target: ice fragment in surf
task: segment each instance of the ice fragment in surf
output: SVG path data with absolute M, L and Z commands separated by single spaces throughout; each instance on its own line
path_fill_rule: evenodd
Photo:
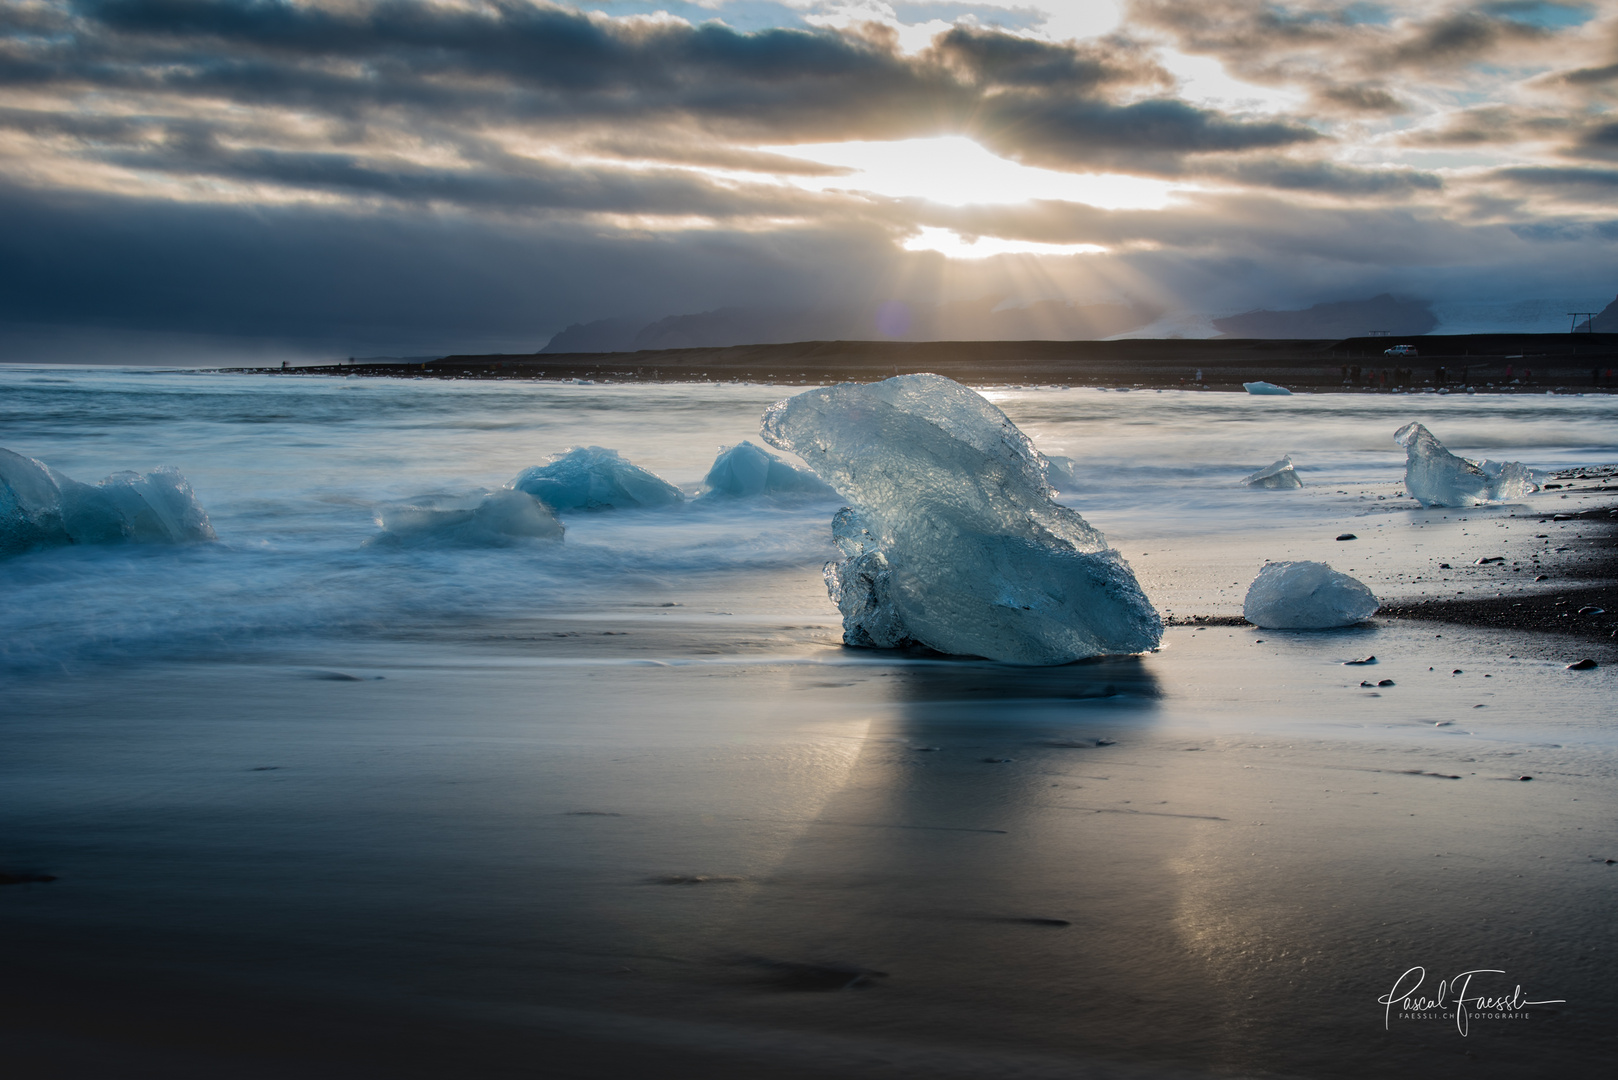
M 530 467 L 518 475 L 509 486 L 533 496 L 554 510 L 653 507 L 679 502 L 684 498 L 680 490 L 650 472 L 627 461 L 614 450 L 592 446 L 573 448 L 555 457 L 547 465 Z
M 1241 384 L 1250 395 L 1269 396 L 1290 396 L 1293 392 L 1284 387 L 1265 381 L 1254 381 Z
M 1405 485 L 1408 492 L 1424 506 L 1454 507 L 1471 506 L 1517 498 L 1537 490 L 1532 471 L 1520 463 L 1465 459 L 1453 455 L 1420 423 L 1412 422 L 1399 429 L 1394 436 L 1395 442 L 1407 450 Z
M 1078 485 L 1076 474 L 1079 466 L 1072 458 L 1055 455 L 1046 455 L 1047 464 L 1046 477 L 1048 483 L 1060 493 L 1074 491 Z
M 0 448 L 0 555 L 14 554 L 41 547 L 58 546 L 73 543 L 62 522 L 60 489 L 47 468 L 39 461 Z
M 545 504 L 525 492 L 509 488 L 489 493 L 475 492 L 464 496 L 428 495 L 380 508 L 375 519 L 382 532 L 365 543 L 369 545 L 445 546 L 456 547 L 499 547 L 534 539 L 561 540 L 565 527 Z
M 1296 471 L 1289 454 L 1268 466 L 1244 478 L 1240 482 L 1244 487 L 1265 489 L 1286 489 L 1301 488 L 1303 484 Z
M 796 453 L 854 506 L 834 517 L 834 539 L 843 557 L 825 568 L 828 590 L 844 615 L 844 640 L 851 645 L 887 647 L 916 643 L 939 651 L 1031 665 L 1059 664 L 1094 655 L 1143 652 L 1159 644 L 1162 624 L 1126 563 L 1078 513 L 1053 501 L 1043 457 L 1002 412 L 979 395 L 941 376 L 903 375 L 870 385 L 844 384 L 805 392 L 770 407 L 763 419 L 764 438 L 773 446 Z
M 39 547 L 123 542 L 177 543 L 218 539 L 186 478 L 173 468 L 159 468 L 146 475 L 129 471 L 117 473 L 94 485 L 77 482 L 37 461 L 0 448 L 0 555 L 17 553 Z
M 770 494 L 800 494 L 832 496 L 837 493 L 812 473 L 795 467 L 746 440 L 734 446 L 723 447 L 704 480 L 708 496 L 754 497 Z
M 1298 561 L 1265 564 L 1245 595 L 1243 615 L 1251 623 L 1265 629 L 1326 629 L 1353 625 L 1370 617 L 1380 607 L 1377 598 L 1363 583 L 1320 562 Z

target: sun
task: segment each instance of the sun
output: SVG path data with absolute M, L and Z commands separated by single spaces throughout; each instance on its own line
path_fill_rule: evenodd
M 844 190 L 868 192 L 895 198 L 915 198 L 950 206 L 1012 204 L 1036 200 L 1069 201 L 1103 209 L 1155 210 L 1163 208 L 1183 185 L 1123 174 L 1071 173 L 1026 165 L 995 155 L 964 135 L 888 141 L 861 141 L 766 147 L 761 149 L 851 171 L 833 176 L 792 177 L 792 182 L 813 190 Z

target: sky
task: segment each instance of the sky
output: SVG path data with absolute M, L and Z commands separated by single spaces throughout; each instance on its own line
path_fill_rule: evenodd
M 835 0 L 556 3 L 540 0 L 6 0 L 0 21 L 0 360 L 534 351 L 569 324 L 747 308 L 806 308 L 995 299 L 1000 305 L 1137 303 L 1191 328 L 1213 315 L 1361 298 L 1384 292 L 1432 301 L 1451 329 L 1501 313 L 1603 305 L 1618 291 L 1618 0 L 1357 3 L 1320 0 L 1000 0 L 923 3 Z

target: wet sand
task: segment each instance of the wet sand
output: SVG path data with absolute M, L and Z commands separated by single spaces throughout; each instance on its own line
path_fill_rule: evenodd
M 10 871 L 51 872 L 58 880 L 4 888 L 9 960 L 0 1025 L 10 1061 L 32 1076 L 545 1076 L 1000 1077 L 1594 1075 L 1618 1048 L 1611 898 L 1617 753 L 1604 714 L 1613 668 L 1571 673 L 1533 646 L 1566 637 L 1401 619 L 1322 636 L 1221 625 L 1172 627 L 1159 654 L 1034 671 L 842 650 L 827 619 L 628 608 L 548 615 L 494 630 L 469 653 L 346 650 L 239 666 L 165 664 L 21 686 L 3 772 Z M 1439 973 L 1501 968 L 1488 991 L 1567 1000 L 1458 1032 L 1452 1019 L 1391 1019 L 1377 1001 L 1414 964 Z M 602 665 L 590 637 L 609 630 L 624 653 Z M 1550 553 L 1541 563 L 1586 575 L 1574 552 Z
M 1546 603 L 1610 584 L 1607 479 L 1574 476 L 1508 507 L 1421 511 L 1404 495 L 1389 438 L 1410 406 L 1401 400 L 1088 393 L 998 395 L 1040 445 L 1094 463 L 1096 481 L 1072 498 L 1129 560 L 1171 626 L 1160 652 L 1047 670 L 846 649 L 819 576 L 829 504 L 573 516 L 565 547 L 409 555 L 360 547 L 374 500 L 425 484 L 497 483 L 561 445 L 601 441 L 686 483 L 700 477 L 718 443 L 749 435 L 775 391 L 249 379 L 139 376 L 94 418 L 132 458 L 178 448 L 231 546 L 191 552 L 71 551 L 7 565 L 33 616 L 12 606 L 0 701 L 0 903 L 0 1043 L 13 1070 L 33 1076 L 757 1076 L 761 1077 L 1426 1076 L 1602 1075 L 1618 1049 L 1612 890 L 1618 868 L 1618 750 L 1610 710 L 1617 658 L 1596 638 L 1398 617 L 1325 633 L 1272 633 L 1238 623 L 1243 591 L 1263 559 L 1324 558 L 1419 614 Z M 1606 401 L 1428 399 L 1426 408 L 1537 462 L 1612 461 Z M 1504 973 L 1473 991 L 1563 1000 L 1456 1028 L 1453 1018 L 1390 1016 L 1378 999 L 1417 964 L 1435 981 L 1481 967 Z M 1311 486 L 1291 493 L 1236 489 L 1243 474 L 1297 446 L 1315 447 Z M 85 430 L 52 434 L 84 401 L 50 398 L 34 438 L 82 454 Z

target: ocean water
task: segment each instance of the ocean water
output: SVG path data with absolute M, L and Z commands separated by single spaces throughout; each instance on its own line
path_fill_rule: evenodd
M 848 650 L 820 580 L 836 500 L 696 500 L 664 510 L 569 514 L 565 540 L 494 547 L 375 547 L 377 506 L 426 493 L 492 488 L 574 444 L 610 447 L 694 494 L 720 446 L 758 437 L 759 413 L 791 388 L 733 384 L 605 385 L 0 367 L 0 444 L 87 482 L 121 469 L 180 468 L 213 520 L 218 544 L 45 550 L 0 562 L 0 871 L 57 877 L 0 893 L 16 969 L 31 977 L 28 1047 L 96 1076 L 135 1053 L 167 1075 L 442 1075 L 458 1061 L 495 1076 L 544 1046 L 560 1076 L 644 1075 L 641 1050 L 673 1076 L 741 1066 L 743 1075 L 1064 1075 L 1102 1063 L 1143 1074 L 1518 1075 L 1549 1063 L 1574 1073 L 1612 1053 L 1610 873 L 1618 751 L 1610 718 L 1611 666 L 1572 675 L 1563 641 L 1397 622 L 1317 635 L 1177 626 L 1160 653 L 1040 671 Z M 1504 584 L 1435 569 L 1539 542 L 1526 511 L 1586 506 L 1586 492 L 1546 492 L 1516 507 L 1424 512 L 1402 497 L 1397 427 L 1419 419 L 1459 454 L 1520 460 L 1539 470 L 1618 461 L 1618 397 L 1294 395 L 1033 389 L 985 391 L 1047 452 L 1077 460 L 1079 485 L 1061 494 L 1124 551 L 1162 611 L 1231 615 L 1264 558 L 1325 557 L 1389 597 L 1493 593 Z M 1444 1022 L 1385 1023 L 1377 997 L 1416 963 L 1438 973 L 1490 967 L 1563 1004 L 1461 1035 Z M 1234 481 L 1290 452 L 1309 486 L 1298 492 L 1247 492 Z M 100 1007 L 150 1000 L 138 1046 Z M 172 1017 L 205 1006 L 217 1023 L 208 1041 Z M 307 1013 L 339 1017 L 350 1038 L 319 1038 Z
M 394 550 L 367 548 L 379 504 L 428 493 L 499 487 L 522 469 L 576 444 L 610 447 L 694 494 L 720 446 L 758 437 L 758 416 L 783 389 L 740 385 L 621 385 L 222 375 L 52 368 L 0 370 L 2 444 L 86 482 L 119 470 L 175 465 L 188 477 L 220 536 L 220 544 L 188 548 L 79 548 L 27 556 L 5 566 L 10 600 L 0 621 L 1 663 L 46 665 L 84 659 L 168 657 L 266 647 L 297 649 L 325 641 L 455 640 L 511 619 L 673 602 L 699 613 L 743 607 L 746 615 L 829 614 L 814 572 L 832 554 L 826 524 L 832 505 L 812 500 L 694 502 L 672 510 L 571 516 L 566 541 L 496 549 Z M 1062 495 L 1118 543 L 1174 539 L 1210 542 L 1248 536 L 1256 515 L 1275 528 L 1358 514 L 1368 485 L 1391 494 L 1403 472 L 1391 431 L 1419 417 L 1458 453 L 1519 459 L 1540 470 L 1618 458 L 1615 398 L 1319 395 L 1275 400 L 1224 394 L 1037 389 L 987 392 L 1045 451 L 1081 462 L 1080 486 Z M 1310 489 L 1299 498 L 1238 489 L 1233 481 L 1290 451 Z M 1184 597 L 1166 595 L 1167 607 L 1184 609 Z

